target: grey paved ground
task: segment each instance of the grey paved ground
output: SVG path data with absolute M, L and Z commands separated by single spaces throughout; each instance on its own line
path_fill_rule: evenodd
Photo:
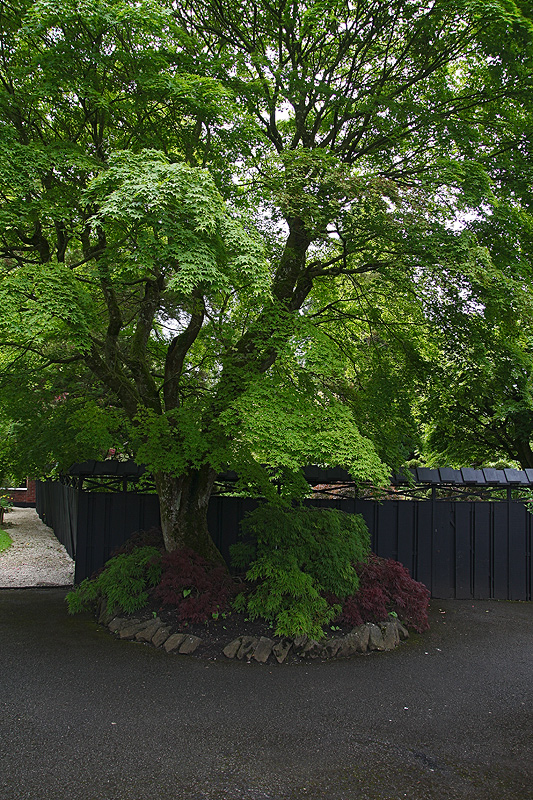
M 391 653 L 364 656 L 345 662 L 278 667 L 227 662 L 208 663 L 182 656 L 171 656 L 144 645 L 116 641 L 87 617 L 70 618 L 63 612 L 64 589 L 0 590 L 0 800 L 238 800 L 351 799 L 526 800 L 533 798 L 533 608 L 531 604 L 450 601 L 433 603 L 431 632 Z
M 0 553 L 0 589 L 45 586 L 67 586 L 73 583 L 75 563 L 54 534 L 53 530 L 41 522 L 34 508 L 24 508 L 14 507 L 5 517 L 1 527 L 6 531 L 13 540 L 13 544 L 6 550 Z

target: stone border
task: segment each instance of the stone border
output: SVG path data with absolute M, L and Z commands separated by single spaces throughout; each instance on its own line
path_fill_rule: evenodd
M 379 624 L 369 623 L 356 627 L 349 633 L 341 637 L 329 638 L 319 641 L 304 636 L 272 639 L 263 636 L 259 638 L 243 635 L 234 639 L 223 648 L 222 653 L 227 659 L 264 663 L 276 661 L 281 665 L 290 654 L 301 659 L 315 659 L 326 660 L 343 658 L 375 651 L 389 651 L 395 649 L 401 642 L 409 637 L 408 629 L 397 618 L 391 618 Z M 201 647 L 202 639 L 197 636 L 174 632 L 157 617 L 148 619 L 141 619 L 110 614 L 106 609 L 105 601 L 101 601 L 97 614 L 98 622 L 106 627 L 120 639 L 133 640 L 164 649 L 168 653 L 193 654 Z

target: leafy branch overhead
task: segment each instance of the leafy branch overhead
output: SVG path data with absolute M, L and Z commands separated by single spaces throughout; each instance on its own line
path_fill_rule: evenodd
M 187 546 L 216 559 L 205 515 L 218 468 L 239 467 L 255 488 L 266 485 L 261 462 L 289 473 L 306 460 L 348 467 L 356 478 L 380 481 L 417 446 L 415 405 L 440 342 L 435 337 L 435 300 L 454 295 L 483 303 L 480 276 L 507 270 L 489 234 L 458 224 L 465 214 L 486 215 L 500 203 L 499 220 L 511 206 L 509 180 L 527 161 L 524 132 L 531 129 L 525 101 L 531 90 L 531 23 L 526 6 L 508 0 L 440 2 L 281 2 L 277 6 L 245 0 L 191 0 L 188 4 L 87 0 L 83 4 L 25 0 L 0 14 L 0 383 L 4 436 L 0 461 L 43 472 L 112 447 L 146 462 L 156 475 L 166 547 Z M 84 419 L 95 419 L 94 436 L 73 435 Z M 38 432 L 48 425 L 56 434 L 44 443 Z

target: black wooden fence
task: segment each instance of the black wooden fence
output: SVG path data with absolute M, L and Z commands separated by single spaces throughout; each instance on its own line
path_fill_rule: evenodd
M 532 516 L 523 502 L 512 500 L 488 501 L 412 500 L 382 500 L 339 499 L 313 500 L 313 505 L 339 508 L 346 512 L 362 514 L 370 530 L 373 550 L 380 556 L 396 559 L 406 566 L 414 578 L 423 582 L 435 598 L 463 598 L 517 600 L 532 600 Z M 159 508 L 157 495 L 128 492 L 87 492 L 56 482 L 49 481 L 37 484 L 37 511 L 76 561 L 75 581 L 79 582 L 101 566 L 114 548 L 136 531 L 159 525 Z M 213 495 L 209 508 L 209 527 L 215 542 L 225 557 L 229 557 L 229 546 L 237 540 L 240 520 L 258 504 L 252 499 Z

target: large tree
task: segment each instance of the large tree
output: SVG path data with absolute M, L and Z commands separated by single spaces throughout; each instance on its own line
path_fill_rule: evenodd
M 22 0 L 1 6 L 0 80 L 2 320 L 0 330 L 5 379 L 49 392 L 49 404 L 68 403 L 88 386 L 95 408 L 124 416 L 137 457 L 149 465 L 155 474 L 166 547 L 188 544 L 201 553 L 217 557 L 205 519 L 218 468 L 227 463 L 258 477 L 261 426 L 246 422 L 264 413 L 265 386 L 275 393 L 267 412 L 276 417 L 289 468 L 306 456 L 347 466 L 356 478 L 385 479 L 386 469 L 335 386 L 302 381 L 294 392 L 294 371 L 281 368 L 292 358 L 300 371 L 312 362 L 304 347 L 328 318 L 337 341 L 343 314 L 361 318 L 370 279 L 413 293 L 433 274 L 478 266 L 475 242 L 448 225 L 457 213 L 480 203 L 488 190 L 487 171 L 471 149 L 478 138 L 487 158 L 501 139 L 499 112 L 502 102 L 518 106 L 528 88 L 530 27 L 525 6 L 506 0 L 418 3 L 411 0 L 324 3 L 210 0 L 163 5 L 96 0 L 79 3 Z M 368 339 L 373 340 L 376 320 L 370 318 Z
M 475 294 L 464 294 L 443 308 L 443 296 L 439 297 L 437 309 L 432 309 L 434 324 L 440 323 L 434 335 L 433 367 L 419 407 L 425 430 L 425 454 L 433 463 L 460 466 L 467 464 L 485 465 L 502 460 L 520 463 L 523 468 L 533 468 L 533 358 L 531 320 L 532 298 L 530 283 L 514 281 L 508 277 L 502 283 L 502 273 L 496 271 L 489 260 L 484 275 L 484 283 Z

